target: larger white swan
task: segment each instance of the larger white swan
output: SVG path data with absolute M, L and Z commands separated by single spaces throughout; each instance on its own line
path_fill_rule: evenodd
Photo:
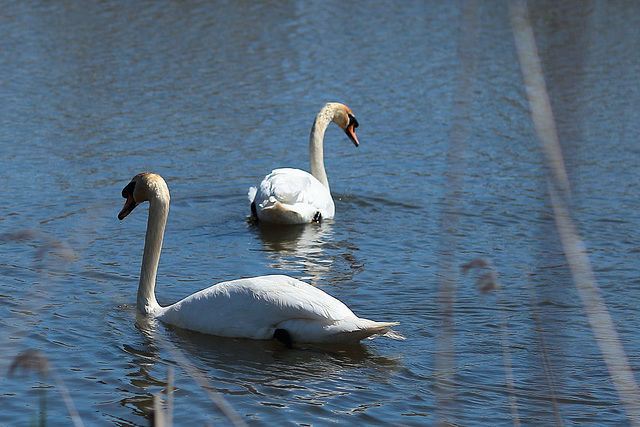
M 150 173 L 144 173 L 135 176 L 122 192 L 122 196 L 127 199 L 118 217 L 121 221 L 140 203 L 148 201 L 150 206 L 137 299 L 137 310 L 172 325 L 212 335 L 258 339 L 279 339 L 289 346 L 294 342 L 354 342 L 379 335 L 386 335 L 393 338 L 403 338 L 389 328 L 398 322 L 378 322 L 359 318 L 342 302 L 309 284 L 284 275 L 273 275 L 240 279 L 219 283 L 193 294 L 170 306 L 161 307 L 156 300 L 155 293 L 156 276 L 170 201 L 169 191 L 163 177 Z
M 327 103 L 320 111 L 314 120 L 309 141 L 310 173 L 298 169 L 286 168 L 276 169 L 266 176 L 257 188 L 252 186 L 249 191 L 249 197 L 253 217 L 258 221 L 281 224 L 303 224 L 334 218 L 335 208 L 325 170 L 323 155 L 323 143 L 324 135 L 329 123 L 334 122 L 344 130 L 346 134 L 356 147 L 360 144 L 355 133 L 358 123 L 349 107 L 339 103 Z

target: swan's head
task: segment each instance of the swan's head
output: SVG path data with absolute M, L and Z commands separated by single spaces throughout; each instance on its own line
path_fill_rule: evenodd
M 335 110 L 334 115 L 332 121 L 342 128 L 347 136 L 354 144 L 357 148 L 359 146 L 359 142 L 356 136 L 355 130 L 359 125 L 351 109 L 347 106 L 343 104 L 339 103 L 332 103 Z
M 124 206 L 118 216 L 119 221 L 123 219 L 137 206 L 141 203 L 147 201 L 152 202 L 158 200 L 169 202 L 169 191 L 165 181 L 161 176 L 153 173 L 142 173 L 135 176 L 131 181 L 122 191 L 122 197 L 126 199 Z

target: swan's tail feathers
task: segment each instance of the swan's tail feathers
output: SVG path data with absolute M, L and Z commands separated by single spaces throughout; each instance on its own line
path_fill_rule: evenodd
M 252 203 L 254 202 L 256 194 L 257 194 L 257 187 L 250 187 L 248 193 L 249 202 Z
M 310 214 L 305 210 L 314 207 L 307 205 L 296 205 L 286 204 L 281 202 L 273 196 L 270 196 L 269 199 L 261 202 L 260 207 L 261 220 L 269 223 L 282 224 L 301 224 L 311 222 L 307 218 Z
M 353 316 L 341 320 L 291 319 L 285 321 L 278 324 L 276 330 L 285 330 L 289 335 L 292 342 L 340 343 L 356 343 L 362 340 L 369 339 L 373 339 L 379 336 L 383 336 L 400 340 L 405 338 L 401 335 L 390 328 L 400 323 L 398 322 L 378 322 Z
M 371 340 L 377 337 L 382 336 L 398 340 L 402 340 L 406 338 L 403 335 L 392 330 L 391 327 L 399 324 L 399 322 L 378 322 L 365 319 L 357 319 L 355 325 L 351 325 L 347 328 L 340 328 L 341 324 L 335 324 L 340 329 L 344 329 L 336 333 L 336 341 L 345 342 L 355 342 L 363 340 Z
M 389 338 L 396 340 L 406 340 L 405 336 L 389 328 L 387 328 L 386 332 L 380 335 Z M 395 322 L 394 325 L 399 323 L 400 322 Z

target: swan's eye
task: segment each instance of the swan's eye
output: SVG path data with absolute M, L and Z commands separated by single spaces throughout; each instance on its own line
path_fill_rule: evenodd
M 133 194 L 135 186 L 135 182 L 133 181 L 126 186 L 124 188 L 122 191 L 122 197 L 126 199 L 127 199 L 129 195 L 133 196 Z
M 349 114 L 349 126 L 353 126 L 354 129 L 358 127 L 359 125 L 358 121 L 356 119 L 353 115 Z

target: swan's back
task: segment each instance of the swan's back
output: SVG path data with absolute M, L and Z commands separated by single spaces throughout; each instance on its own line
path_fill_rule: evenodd
M 330 219 L 334 217 L 335 207 L 329 190 L 317 179 L 309 173 L 298 169 L 288 168 L 281 168 L 274 170 L 264 178 L 256 190 L 250 190 L 249 196 L 251 202 L 255 204 L 255 210 L 259 220 L 272 223 L 289 224 L 307 223 L 320 219 Z
M 287 276 L 271 275 L 223 282 L 196 293 L 164 309 L 158 316 L 160 320 L 180 327 L 212 335 L 261 339 L 272 339 L 277 329 L 284 329 L 289 333 L 293 341 L 308 342 L 357 341 L 372 335 L 385 334 L 393 323 L 377 322 L 359 318 L 342 302 L 309 284 Z

